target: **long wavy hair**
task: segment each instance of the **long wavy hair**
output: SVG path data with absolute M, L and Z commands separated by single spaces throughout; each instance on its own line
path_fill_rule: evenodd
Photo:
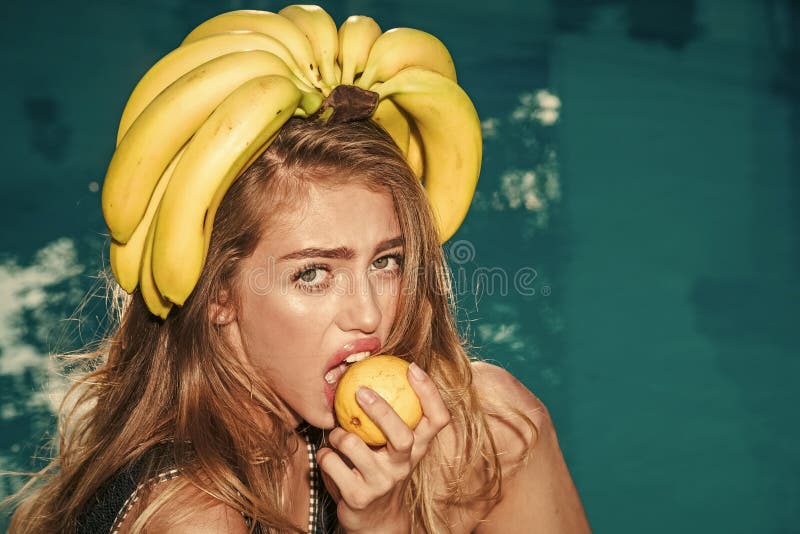
M 168 442 L 181 476 L 150 500 L 128 528 L 135 534 L 144 531 L 157 509 L 191 484 L 254 520 L 266 532 L 301 532 L 282 508 L 287 460 L 293 451 L 293 425 L 287 408 L 265 380 L 237 358 L 212 318 L 211 307 L 223 297 L 238 302 L 235 283 L 241 260 L 251 255 L 264 231 L 289 208 L 301 201 L 309 184 L 332 188 L 347 182 L 391 194 L 406 247 L 398 311 L 385 346 L 386 351 L 414 361 L 430 374 L 450 411 L 458 437 L 445 491 L 433 484 L 445 456 L 438 439 L 414 471 L 407 495 L 416 531 L 449 532 L 444 511 L 448 506 L 498 498 L 502 477 L 486 415 L 473 386 L 469 347 L 458 331 L 451 277 L 425 190 L 386 131 L 370 119 L 328 126 L 314 120 L 291 119 L 266 151 L 231 186 L 217 212 L 207 259 L 199 281 L 188 301 L 162 321 L 150 314 L 139 291 L 123 296 L 116 326 L 97 351 L 81 355 L 87 362 L 101 362 L 83 373 L 70 389 L 59 410 L 59 430 L 50 464 L 29 479 L 14 499 L 19 502 L 12 519 L 11 533 L 62 533 L 75 529 L 80 512 L 111 474 L 125 468 L 153 446 Z M 485 484 L 474 493 L 464 493 L 466 477 L 477 468 L 485 473 Z M 146 477 L 154 474 L 157 465 L 145 466 Z M 184 509 L 191 515 L 191 502 Z

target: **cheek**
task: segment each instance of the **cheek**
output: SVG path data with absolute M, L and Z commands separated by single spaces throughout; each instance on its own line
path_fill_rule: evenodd
M 308 301 L 297 294 L 295 289 L 287 279 L 278 272 L 271 269 L 258 269 L 258 278 L 253 277 L 246 287 L 242 288 L 245 292 L 243 311 L 246 320 L 251 323 L 270 324 L 276 323 L 291 326 L 297 322 L 301 322 L 313 311 L 313 303 Z
M 290 296 L 284 296 L 273 299 L 266 299 L 259 304 L 256 314 L 259 318 L 259 323 L 263 326 L 269 325 L 280 337 L 284 337 L 296 335 L 301 332 L 308 333 L 313 330 L 315 325 L 319 324 L 325 313 L 325 307 L 316 301 Z
M 385 322 L 393 323 L 399 303 L 400 289 L 400 280 L 395 278 L 378 284 L 376 291 L 377 297 Z
M 243 313 L 240 321 L 243 327 L 243 335 L 248 355 L 263 364 L 269 361 L 270 355 L 279 354 L 287 356 L 306 352 L 304 345 L 313 343 L 315 331 L 321 328 L 325 309 L 312 300 L 300 298 L 296 296 L 271 293 L 251 297 L 243 304 Z

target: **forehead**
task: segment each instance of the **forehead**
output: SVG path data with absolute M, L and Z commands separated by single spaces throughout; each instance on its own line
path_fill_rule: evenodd
M 373 191 L 359 185 L 338 185 L 330 188 L 309 184 L 306 197 L 296 202 L 279 217 L 264 234 L 257 249 L 278 257 L 302 248 L 311 247 L 329 248 L 346 246 L 358 251 L 372 249 L 375 243 L 400 234 L 400 228 L 391 194 L 387 191 Z

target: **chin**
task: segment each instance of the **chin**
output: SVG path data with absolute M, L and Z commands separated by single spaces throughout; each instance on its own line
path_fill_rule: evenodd
M 320 406 L 320 410 L 305 410 L 301 411 L 297 410 L 293 410 L 298 425 L 304 422 L 312 426 L 322 429 L 331 429 L 338 425 L 337 423 L 333 408 L 329 408 L 326 410 L 324 406 Z
M 334 413 L 332 411 L 326 414 L 317 416 L 314 420 L 308 420 L 307 422 L 312 425 L 318 428 L 323 429 L 331 429 L 335 427 L 337 423 Z

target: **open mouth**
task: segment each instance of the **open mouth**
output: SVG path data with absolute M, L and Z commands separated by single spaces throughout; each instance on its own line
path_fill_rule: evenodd
M 324 378 L 327 383 L 333 386 L 338 383 L 339 380 L 346 370 L 348 366 L 369 357 L 371 353 L 368 351 L 363 351 L 365 352 L 355 353 L 350 355 L 341 363 L 326 373 Z

